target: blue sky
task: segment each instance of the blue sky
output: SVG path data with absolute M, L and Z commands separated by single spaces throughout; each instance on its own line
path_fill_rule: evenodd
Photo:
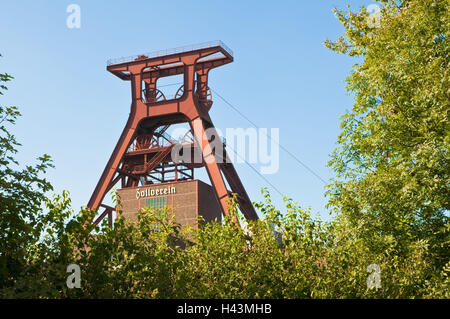
M 11 74 L 16 78 L 8 84 L 9 90 L 0 100 L 1 105 L 17 105 L 23 115 L 13 131 L 22 145 L 18 158 L 25 163 L 33 163 L 35 158 L 44 153 L 51 154 L 56 167 L 47 174 L 57 193 L 64 189 L 70 190 L 74 209 L 86 204 L 117 141 L 128 117 L 130 102 L 129 83 L 120 80 L 105 70 L 107 59 L 220 39 L 234 51 L 235 62 L 211 71 L 209 85 L 260 127 L 280 129 L 280 143 L 317 174 L 327 181 L 333 174 L 326 166 L 339 132 L 339 117 L 352 106 L 352 98 L 346 92 L 344 79 L 357 60 L 332 52 L 324 47 L 323 43 L 327 38 L 336 39 L 344 30 L 332 13 L 332 7 L 345 8 L 348 3 L 353 8 L 374 3 L 369 1 L 214 1 L 3 1 L 0 10 L 0 70 Z M 278 190 L 326 218 L 328 214 L 325 208 L 324 183 L 281 150 L 279 172 L 265 176 Z M 228 127 L 252 127 L 249 123 L 216 97 L 210 113 L 216 126 L 224 131 Z M 262 200 L 260 189 L 267 184 L 245 164 L 236 164 L 236 168 L 252 200 Z M 68 29 L 66 8 L 72 2 L 81 6 L 81 29 Z M 281 197 L 272 189 L 275 204 L 281 205 Z

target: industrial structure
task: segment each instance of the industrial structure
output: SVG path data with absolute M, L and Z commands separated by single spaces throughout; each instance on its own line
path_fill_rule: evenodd
M 91 210 L 104 209 L 94 222 L 95 226 L 106 216 L 112 225 L 113 213 L 117 208 L 103 204 L 104 197 L 115 185 L 121 183 L 118 191 L 124 215 L 135 213 L 144 206 L 160 207 L 166 205 L 175 208 L 176 219 L 182 224 L 189 224 L 201 214 L 207 221 L 228 214 L 228 201 L 232 193 L 236 193 L 240 210 L 247 219 L 256 220 L 258 216 L 233 165 L 226 156 L 226 146 L 218 136 L 209 114 L 213 102 L 211 92 L 208 86 L 208 74 L 211 69 L 233 62 L 233 52 L 220 41 L 207 43 L 108 61 L 107 70 L 121 79 L 131 83 L 132 102 L 128 121 L 91 197 L 88 206 Z M 183 75 L 183 82 L 173 97 L 166 97 L 157 84 L 159 79 L 176 75 Z M 165 132 L 172 124 L 188 123 L 190 130 L 179 142 L 174 140 Z M 205 167 L 212 186 L 194 179 L 194 169 Z

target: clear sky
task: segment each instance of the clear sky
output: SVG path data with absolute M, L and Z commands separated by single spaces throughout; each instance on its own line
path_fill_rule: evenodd
M 51 155 L 56 166 L 47 175 L 59 193 L 64 188 L 70 191 L 74 209 L 86 204 L 127 121 L 131 101 L 129 82 L 124 82 L 106 71 L 106 59 L 215 40 L 221 40 L 233 50 L 235 59 L 233 63 L 213 70 L 210 75 L 209 85 L 261 128 L 280 128 L 280 143 L 323 179 L 328 180 L 333 174 L 326 166 L 339 132 L 339 117 L 352 106 L 352 97 L 346 94 L 344 80 L 356 60 L 330 51 L 322 44 L 327 38 L 336 39 L 344 31 L 332 12 L 332 7 L 345 8 L 348 3 L 353 8 L 374 3 L 369 1 L 334 0 L 306 1 L 225 1 L 212 0 L 191 1 L 9 1 L 1 0 L 0 14 L 0 72 L 8 72 L 16 78 L 8 84 L 9 90 L 0 100 L 1 105 L 17 105 L 23 115 L 13 131 L 22 145 L 18 158 L 25 163 L 33 163 L 35 158 L 44 153 Z M 326 217 L 324 183 L 280 149 L 280 170 L 275 174 L 265 176 L 278 190 L 297 201 L 301 206 L 308 207 Z M 216 96 L 210 114 L 216 126 L 224 131 L 228 128 L 249 128 L 250 124 Z M 236 168 L 252 200 L 261 201 L 260 187 L 267 186 L 264 180 L 245 164 L 236 164 Z M 81 7 L 81 29 L 70 29 L 66 26 L 67 6 L 73 2 Z M 281 205 L 281 197 L 271 189 L 276 204 Z

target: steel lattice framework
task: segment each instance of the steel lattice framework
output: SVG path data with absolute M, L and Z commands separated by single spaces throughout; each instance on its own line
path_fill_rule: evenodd
M 132 94 L 131 110 L 127 123 L 91 197 L 87 207 L 95 211 L 101 207 L 105 209 L 93 223 L 98 224 L 106 215 L 112 224 L 112 212 L 116 209 L 102 203 L 105 196 L 119 181 L 122 188 L 194 178 L 194 169 L 205 166 L 223 215 L 228 215 L 228 201 L 232 193 L 236 193 L 240 209 L 247 219 L 256 220 L 258 216 L 232 163 L 227 159 L 226 146 L 222 144 L 223 154 L 217 155 L 206 133 L 212 131 L 218 136 L 209 114 L 213 102 L 208 83 L 208 74 L 211 69 L 233 62 L 233 52 L 220 41 L 162 51 L 131 57 L 108 61 L 107 70 L 123 80 L 130 81 Z M 189 123 L 191 136 L 185 136 L 182 142 L 183 149 L 190 149 L 191 154 L 200 154 L 201 161 L 180 162 L 172 158 L 171 152 L 176 143 L 165 133 L 169 126 L 180 123 Z M 183 82 L 173 98 L 167 99 L 163 92 L 156 87 L 159 78 L 183 74 Z M 225 178 L 232 191 L 227 190 Z

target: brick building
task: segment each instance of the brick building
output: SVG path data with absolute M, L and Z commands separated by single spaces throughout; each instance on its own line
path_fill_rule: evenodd
M 176 222 L 183 226 L 189 225 L 195 229 L 198 216 L 202 216 L 207 223 L 214 220 L 221 221 L 221 213 L 219 204 L 215 196 L 211 186 L 199 180 L 187 180 L 182 181 L 146 185 L 138 187 L 119 189 L 117 193 L 120 205 L 116 210 L 121 210 L 124 217 L 135 221 L 137 213 L 140 209 L 147 207 L 159 208 L 166 206 L 174 211 Z

